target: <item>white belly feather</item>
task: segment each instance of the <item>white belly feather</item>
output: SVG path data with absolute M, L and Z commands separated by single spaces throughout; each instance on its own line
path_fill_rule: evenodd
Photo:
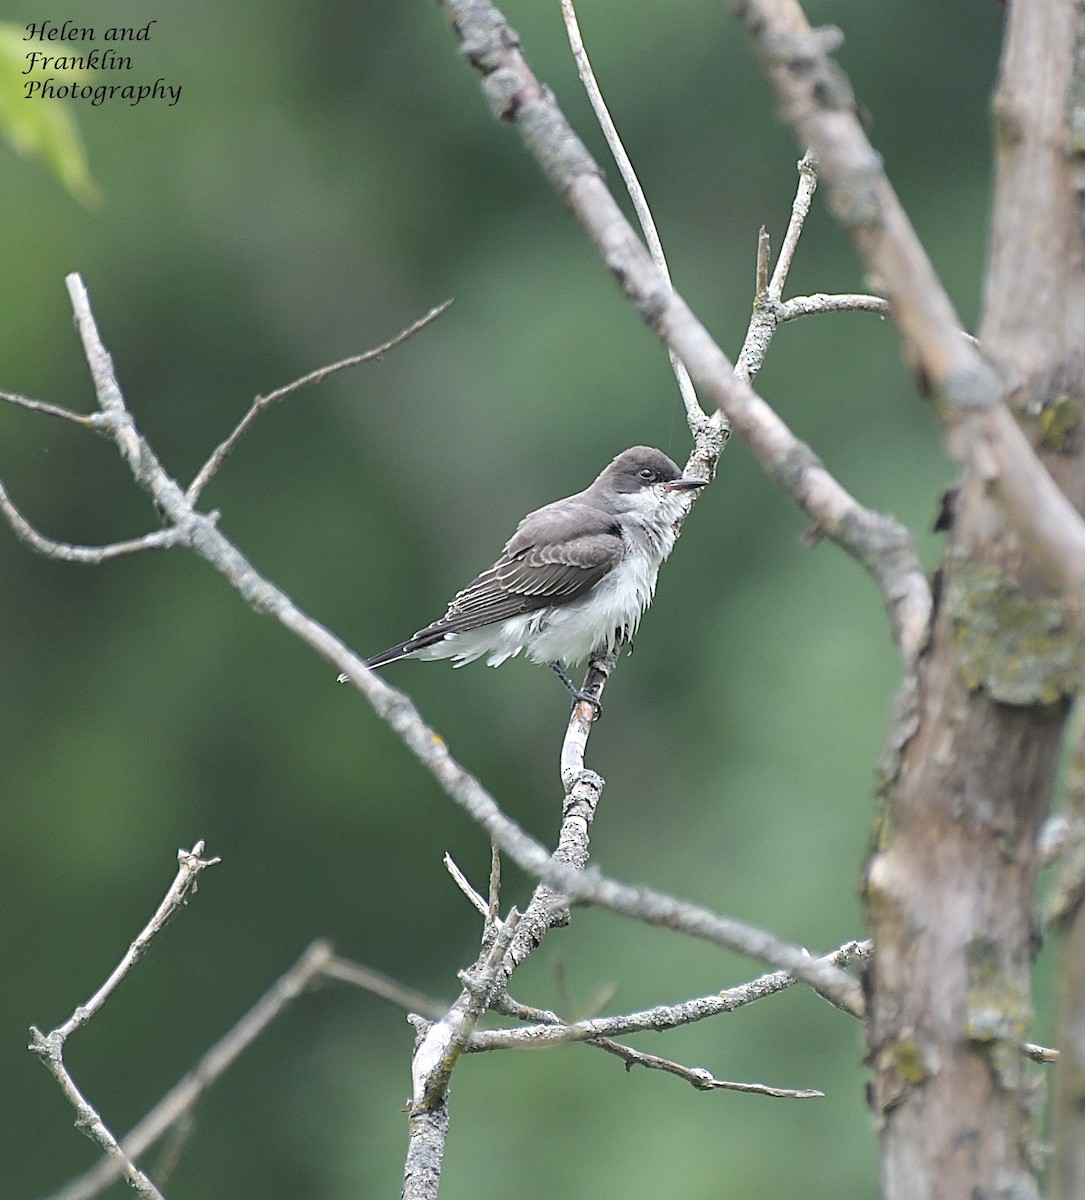
M 622 529 L 627 556 L 585 595 L 565 605 L 531 612 L 467 632 L 446 635 L 444 640 L 415 653 L 417 659 L 451 659 L 457 667 L 487 655 L 487 664 L 495 667 L 526 650 L 528 658 L 537 663 L 561 662 L 574 666 L 599 648 L 613 649 L 618 642 L 631 639 L 652 599 L 660 566 L 673 548 L 675 537 L 672 526 L 660 531 L 658 526 L 627 517 Z

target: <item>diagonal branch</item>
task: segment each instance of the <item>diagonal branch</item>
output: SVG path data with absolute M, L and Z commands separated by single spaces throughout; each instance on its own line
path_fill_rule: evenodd
M 728 1013 L 794 986 L 797 979 L 787 971 L 777 971 L 733 988 L 673 1005 L 660 1005 L 646 1010 L 610 1017 L 598 1017 L 567 1024 L 556 1019 L 512 1029 L 488 1030 L 473 1034 L 469 1048 L 472 1052 L 562 1044 L 570 1042 L 593 1042 L 598 1039 L 649 1031 L 660 1032 Z M 823 957 L 821 961 L 841 968 L 854 961 L 869 958 L 872 952 L 871 942 L 852 941 Z
M 562 13 L 570 46 L 579 75 L 599 124 L 625 184 L 653 260 L 667 281 L 668 286 L 672 286 L 669 271 L 656 224 L 637 176 L 604 100 L 584 45 L 572 0 L 561 0 Z M 669 358 L 683 401 L 691 430 L 695 435 L 705 419 L 687 369 L 674 350 L 668 348 Z
M 850 233 L 870 272 L 879 279 L 920 386 L 933 391 L 952 455 L 965 462 L 999 499 L 1007 516 L 1051 582 L 1064 591 L 1078 591 L 1085 587 L 1085 522 L 1051 478 L 1006 405 L 1006 386 L 970 340 L 960 335 L 960 321 L 861 125 L 848 80 L 830 56 L 841 40 L 837 29 L 812 30 L 797 0 L 732 0 L 731 6 L 751 40 L 780 102 L 782 113 L 802 144 L 811 146 L 830 193 L 830 206 L 839 223 Z
M 68 1037 L 90 1021 L 121 982 L 144 955 L 154 940 L 197 888 L 199 877 L 206 868 L 219 862 L 218 858 L 202 859 L 204 844 L 201 840 L 189 851 L 178 851 L 179 871 L 151 919 L 135 939 L 108 978 L 89 1000 L 75 1009 L 67 1021 L 45 1034 L 32 1025 L 30 1048 L 48 1069 L 75 1110 L 77 1127 L 95 1142 L 107 1155 L 106 1168 L 114 1178 L 123 1175 L 137 1193 L 149 1200 L 162 1200 L 161 1194 L 146 1174 L 135 1165 L 134 1159 L 140 1152 L 120 1144 L 100 1115 L 79 1090 L 64 1061 L 64 1049 Z
M 109 417 L 111 434 L 139 486 L 151 495 L 165 519 L 178 527 L 181 542 L 221 574 L 254 610 L 272 617 L 343 674 L 393 730 L 444 790 L 520 867 L 572 902 L 607 908 L 646 923 L 668 927 L 783 968 L 850 1011 L 862 1012 L 863 1002 L 857 983 L 837 968 L 808 958 L 801 950 L 754 927 L 648 889 L 619 883 L 594 872 L 582 872 L 555 858 L 505 814 L 482 784 L 455 760 L 443 739 L 425 722 L 409 698 L 387 684 L 329 630 L 300 610 L 286 594 L 258 573 L 209 517 L 195 511 L 180 486 L 167 474 L 127 410 L 92 313 L 85 287 L 77 274 L 66 279 L 100 405 Z M 517 934 L 524 934 L 526 912 Z
M 0 483 L 0 510 L 7 519 L 13 531 L 19 539 L 37 553 L 57 560 L 83 564 L 96 565 L 113 558 L 150 549 L 167 549 L 179 544 L 181 538 L 175 527 L 153 531 L 136 539 L 99 546 L 79 546 L 49 538 L 37 531 L 23 515 L 10 499 L 1 481 Z
M 931 596 L 909 532 L 893 519 L 865 508 L 828 472 L 809 447 L 797 438 L 765 401 L 734 375 L 732 365 L 701 323 L 655 265 L 607 189 L 600 170 L 559 109 L 552 96 L 531 71 L 507 22 L 489 0 L 442 0 L 467 60 L 478 70 L 492 110 L 499 120 L 513 123 L 553 187 L 577 217 L 626 296 L 659 339 L 682 360 L 701 393 L 725 413 L 735 431 L 747 442 L 769 474 L 803 509 L 820 530 L 858 560 L 875 579 L 891 617 L 896 642 L 906 663 L 911 663 L 926 640 Z
M 520 921 L 520 914 L 514 907 L 502 923 L 493 944 L 473 969 L 463 973 L 464 990 L 461 998 L 438 1021 L 434 1022 L 422 1033 L 412 1061 L 413 1095 L 411 1105 L 411 1117 L 431 1111 L 445 1103 L 452 1072 L 461 1054 L 466 1050 L 479 1021 L 489 1009 L 493 997 L 503 986 L 503 962 Z
M 824 1097 L 824 1093 L 814 1089 L 791 1089 L 750 1082 L 722 1080 L 715 1077 L 706 1068 L 690 1067 L 662 1057 L 637 1050 L 602 1037 L 592 1044 L 613 1054 L 625 1063 L 627 1071 L 637 1066 L 663 1071 L 677 1076 L 701 1091 L 723 1090 L 762 1095 L 775 1098 L 807 1099 Z
M 90 414 L 81 414 L 60 406 L 26 397 L 19 394 L 0 390 L 0 400 L 13 405 L 59 418 L 86 428 L 104 432 L 102 415 L 98 413 Z
M 145 955 L 155 937 L 159 935 L 171 919 L 197 889 L 200 876 L 205 869 L 220 862 L 219 858 L 203 859 L 204 842 L 198 841 L 190 851 L 182 850 L 178 852 L 179 870 L 173 882 L 149 922 L 131 943 L 118 965 L 91 998 L 76 1008 L 70 1018 L 47 1035 L 34 1031 L 37 1038 L 62 1050 L 64 1042 L 74 1032 L 82 1027 L 95 1015 L 119 984 Z
M 305 387 L 320 383 L 333 374 L 343 369 L 373 361 L 379 361 L 383 354 L 399 345 L 444 313 L 454 302 L 450 299 L 437 306 L 385 343 L 373 349 L 312 371 L 294 381 L 263 396 L 258 396 L 250 408 L 228 437 L 219 445 L 199 471 L 187 490 L 188 499 L 194 503 L 249 427 L 266 408 Z
M 168 1131 L 190 1116 L 198 1101 L 247 1047 L 253 1043 L 287 1006 L 323 975 L 358 982 L 349 975 L 353 964 L 339 962 L 326 942 L 318 941 L 311 944 L 294 964 L 276 981 L 260 999 L 139 1122 L 120 1142 L 120 1149 L 125 1156 L 134 1159 L 140 1157 Z M 122 1163 L 115 1157 L 108 1157 L 52 1195 L 48 1200 L 89 1200 L 99 1194 L 124 1172 Z

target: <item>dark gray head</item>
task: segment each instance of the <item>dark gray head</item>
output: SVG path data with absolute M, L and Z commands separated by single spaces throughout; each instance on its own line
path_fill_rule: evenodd
M 620 453 L 600 475 L 592 486 L 599 487 L 621 494 L 634 494 L 659 485 L 660 491 L 673 492 L 705 486 L 709 481 L 703 478 L 684 476 L 679 468 L 667 455 L 651 447 L 637 446 Z

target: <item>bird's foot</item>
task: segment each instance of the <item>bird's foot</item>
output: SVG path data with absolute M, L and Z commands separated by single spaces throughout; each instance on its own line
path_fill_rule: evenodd
M 602 713 L 602 707 L 598 697 L 589 690 L 577 687 L 560 662 L 551 662 L 549 665 L 573 697 L 574 707 L 580 703 L 587 703 L 591 705 L 594 711 L 594 719 L 598 720 Z
M 574 688 L 570 690 L 574 700 L 573 708 L 576 708 L 579 703 L 586 703 L 592 706 L 594 713 L 593 720 L 597 721 L 601 718 L 602 712 L 602 706 L 600 701 L 590 690 Z

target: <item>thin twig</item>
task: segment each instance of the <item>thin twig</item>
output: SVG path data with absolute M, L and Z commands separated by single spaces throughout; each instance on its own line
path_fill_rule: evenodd
M 1009 385 L 969 340 L 960 336 L 961 322 L 864 129 L 848 81 L 831 56 L 839 41 L 812 28 L 797 0 L 731 0 L 730 6 L 750 39 L 777 97 L 779 108 L 800 143 L 814 151 L 821 177 L 830 190 L 832 212 L 852 238 L 869 271 L 885 289 L 904 350 L 922 390 L 933 392 L 949 450 L 954 459 L 967 462 L 975 478 L 998 499 L 1010 522 L 1050 582 L 1064 593 L 1080 593 L 1085 586 L 1085 521 L 1052 478 L 1006 404 Z
M 76 1112 L 75 1127 L 88 1136 L 106 1153 L 107 1157 L 99 1169 L 109 1182 L 123 1177 L 143 1200 L 164 1200 L 160 1191 L 146 1174 L 136 1166 L 130 1153 L 117 1140 L 95 1109 L 82 1095 L 61 1060 L 52 1058 L 42 1052 L 42 1048 L 32 1040 L 30 1049 L 42 1056 L 47 1067 L 56 1079 L 63 1093 Z M 87 1195 L 95 1195 L 102 1189 L 96 1188 Z
M 153 531 L 137 539 L 98 546 L 79 546 L 49 538 L 37 531 L 11 501 L 2 482 L 0 482 L 0 508 L 18 539 L 41 555 L 58 560 L 82 564 L 96 565 L 116 557 L 151 549 L 168 549 L 180 543 L 181 539 L 178 529 L 171 527 Z
M 670 1006 L 658 1006 L 650 1010 L 611 1018 L 599 1018 L 567 1024 L 552 1012 L 520 1004 L 504 994 L 497 1009 L 505 1015 L 538 1024 L 515 1030 L 484 1031 L 474 1034 L 468 1047 L 472 1053 L 496 1049 L 534 1047 L 580 1041 L 621 1058 L 628 1066 L 637 1065 L 669 1071 L 702 1090 L 719 1088 L 795 1098 L 807 1098 L 824 1094 L 816 1091 L 773 1088 L 762 1084 L 736 1083 L 719 1080 L 702 1068 L 692 1068 L 630 1048 L 606 1035 L 665 1030 L 736 1010 L 792 986 L 797 980 L 787 972 L 776 972 L 723 992 Z M 838 968 L 868 958 L 873 951 L 870 941 L 850 941 L 824 958 Z
M 480 1018 L 488 1010 L 493 992 L 501 986 L 500 979 L 504 958 L 520 920 L 520 913 L 513 907 L 503 922 L 492 947 L 477 967 L 463 974 L 464 990 L 460 998 L 439 1021 L 433 1023 L 421 1038 L 412 1060 L 412 1113 L 430 1110 L 444 1104 L 452 1071 L 467 1046 Z
M 446 852 L 443 859 L 446 868 L 460 890 L 477 910 L 486 918 L 489 914 L 489 906 L 482 896 L 477 892 L 463 873 L 455 863 L 450 854 Z
M 321 964 L 321 972 L 326 978 L 346 983 L 366 991 L 408 1012 L 414 1012 L 433 1020 L 439 1020 L 447 1010 L 447 1005 L 402 984 L 370 967 L 333 955 Z
M 1057 1063 L 1059 1059 L 1059 1053 L 1057 1049 L 1026 1042 L 1022 1044 L 1022 1052 L 1033 1061 L 1046 1064 Z
M 671 277 L 655 222 L 640 183 L 603 98 L 584 45 L 572 0 L 561 0 L 562 12 L 571 49 L 579 75 L 599 124 L 625 184 L 650 253 L 670 288 Z M 675 352 L 668 348 L 671 365 L 683 400 L 691 430 L 694 434 L 707 418 L 700 405 L 689 373 Z
M 769 240 L 765 227 L 761 228 L 758 240 L 755 302 L 745 338 L 734 368 L 735 376 L 749 385 L 760 371 L 772 339 L 780 325 L 803 316 L 855 311 L 872 311 L 884 316 L 889 312 L 887 301 L 879 297 L 859 294 L 816 294 L 783 301 L 782 294 L 810 208 L 817 181 L 816 162 L 808 151 L 797 165 L 799 179 L 788 225 L 771 279 L 768 278 Z
M 808 149 L 797 165 L 800 178 L 793 204 L 788 226 L 768 288 L 769 296 L 778 300 L 782 298 L 783 291 L 811 205 L 812 199 L 817 186 L 817 163 Z
M 634 1049 L 606 1039 L 600 1039 L 595 1043 L 624 1061 L 628 1070 L 635 1066 L 664 1071 L 683 1079 L 700 1091 L 727 1090 L 779 1098 L 803 1099 L 824 1097 L 825 1093 L 811 1089 L 788 1089 L 757 1083 L 719 1080 L 704 1068 L 689 1067 L 671 1060 Z
M 889 304 L 884 298 L 867 294 L 841 293 L 833 294 L 815 293 L 808 296 L 800 296 L 781 303 L 774 312 L 779 325 L 807 315 L 863 311 L 885 317 L 890 315 Z
M 659 1005 L 650 1009 L 611 1017 L 599 1017 L 566 1024 L 551 1015 L 529 1018 L 539 1023 L 511 1029 L 481 1031 L 473 1037 L 470 1047 L 471 1052 L 564 1044 L 571 1042 L 591 1042 L 603 1037 L 625 1036 L 646 1031 L 661 1032 L 731 1012 L 789 988 L 798 981 L 787 971 L 777 971 L 727 990 L 672 1005 Z M 871 943 L 853 941 L 822 957 L 821 962 L 839 967 L 870 957 Z
M 219 858 L 201 859 L 205 844 L 199 840 L 190 851 L 178 850 L 179 869 L 177 875 L 151 919 L 131 944 L 120 962 L 103 984 L 85 1004 L 78 1006 L 63 1024 L 44 1035 L 35 1025 L 30 1028 L 30 1048 L 48 1069 L 75 1110 L 77 1127 L 98 1144 L 108 1157 L 106 1161 L 113 1178 L 124 1176 L 139 1194 L 152 1200 L 161 1200 L 160 1192 L 134 1161 L 140 1152 L 118 1142 L 95 1109 L 78 1089 L 64 1063 L 64 1048 L 68 1037 L 86 1024 L 101 1008 L 111 994 L 146 952 L 154 938 L 165 928 L 171 918 L 197 889 L 199 877 L 206 868 L 219 862 Z
M 445 312 L 454 301 L 450 299 L 434 308 L 381 346 L 315 370 L 263 396 L 257 396 L 251 407 L 228 437 L 218 446 L 190 484 L 186 494 L 193 504 L 248 428 L 266 408 L 307 386 L 318 384 L 340 370 L 380 359 L 388 351 L 405 341 Z
M 500 916 L 501 876 L 501 858 L 499 846 L 491 839 L 491 864 L 488 887 L 488 901 L 482 945 L 486 949 L 493 943 L 501 924 Z
M 769 277 L 769 266 L 771 254 L 771 240 L 766 228 L 763 224 L 759 229 L 756 259 L 755 284 L 755 296 L 759 302 L 768 297 Z
M 625 184 L 650 254 L 662 276 L 668 290 L 673 290 L 670 272 L 656 223 L 637 175 L 605 102 L 585 47 L 572 0 L 561 0 L 562 13 L 571 50 L 581 80 L 602 132 Z M 594 697 L 596 704 L 583 701 L 574 706 L 561 754 L 561 776 L 569 804 L 579 771 L 583 771 L 583 759 L 593 720 L 600 711 L 599 704 L 608 677 L 616 662 L 616 655 L 611 655 L 590 663 L 582 691 Z M 686 412 L 687 422 L 697 445 L 691 462 L 712 476 L 729 434 L 729 426 L 719 409 L 709 418 L 701 407 L 688 371 L 673 349 L 668 348 L 668 355 Z M 698 497 L 697 493 L 687 493 L 686 514 Z M 594 775 L 587 785 L 593 789 L 598 778 Z
M 498 9 L 486 0 L 442 0 L 442 6 L 470 64 L 481 74 L 483 89 L 497 118 L 514 126 L 553 187 L 580 221 L 623 292 L 655 335 L 682 360 L 701 394 L 724 413 L 773 478 L 809 515 L 821 532 L 838 543 L 867 569 L 877 584 L 892 621 L 894 638 L 906 665 L 912 666 L 926 640 L 931 606 L 931 592 L 909 531 L 894 519 L 861 506 L 826 469 L 811 449 L 797 438 L 765 401 L 733 374 L 732 364 L 680 295 L 668 285 L 607 188 L 599 168 L 558 107 L 551 92 L 532 74 L 516 38 Z
M 193 1069 L 186 1074 L 121 1141 L 121 1149 L 133 1159 L 141 1156 L 178 1122 L 188 1117 L 199 1100 L 244 1050 L 256 1040 L 284 1009 L 324 973 L 333 956 L 329 943 L 318 941 L 311 944 L 298 959 L 224 1037 L 206 1052 Z M 51 1196 L 48 1200 L 90 1200 L 118 1177 L 119 1169 L 114 1161 L 107 1159 Z
M 220 862 L 218 857 L 203 859 L 204 843 L 201 839 L 190 850 L 178 850 L 179 871 L 153 916 L 129 946 L 122 959 L 101 987 L 83 1004 L 77 1007 L 67 1021 L 44 1037 L 46 1041 L 56 1041 L 61 1048 L 68 1037 L 93 1017 L 124 978 L 147 952 L 153 939 L 160 934 L 175 914 L 198 888 L 199 878 L 205 869 Z
M 96 431 L 102 431 L 103 419 L 101 413 L 81 414 L 51 403 L 30 398 L 18 394 L 0 390 L 0 400 L 33 411 L 56 417 Z

